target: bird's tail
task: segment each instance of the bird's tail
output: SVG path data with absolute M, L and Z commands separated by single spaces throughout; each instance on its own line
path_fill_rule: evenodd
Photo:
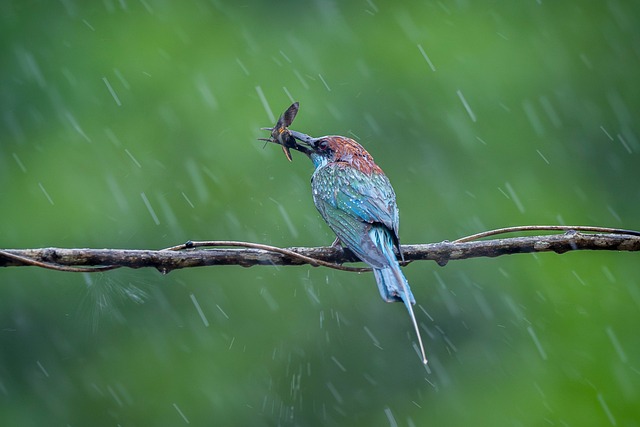
M 381 296 L 387 302 L 403 301 L 408 311 L 417 336 L 423 362 L 425 365 L 427 361 L 420 333 L 412 306 L 416 302 L 412 293 L 408 282 L 401 270 L 399 264 L 393 251 L 393 243 L 390 236 L 386 230 L 372 231 L 374 240 L 382 250 L 386 258 L 389 262 L 389 266 L 385 268 L 374 268 L 373 271 Z

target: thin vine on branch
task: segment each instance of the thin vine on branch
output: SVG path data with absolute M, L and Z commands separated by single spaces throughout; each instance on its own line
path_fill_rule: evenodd
M 255 243 L 231 241 L 190 241 L 183 244 L 159 250 L 39 248 L 35 249 L 0 249 L 0 267 L 23 266 L 33 266 L 67 272 L 100 272 L 122 267 L 135 268 L 153 267 L 165 274 L 175 269 L 220 265 L 238 265 L 246 267 L 258 265 L 303 265 L 322 266 L 346 271 L 363 272 L 371 269 L 345 266 L 344 263 L 360 262 L 354 254 L 339 245 L 324 247 L 301 247 L 281 248 Z M 455 240 L 429 244 L 401 245 L 402 255 L 405 264 L 420 260 L 433 260 L 443 267 L 448 261 L 480 257 L 493 257 L 519 253 L 552 252 L 560 254 L 571 251 L 584 250 L 640 251 L 640 231 L 588 226 L 520 226 L 487 231 Z M 541 235 L 484 240 L 478 239 L 501 234 L 526 231 L 565 231 L 561 234 Z

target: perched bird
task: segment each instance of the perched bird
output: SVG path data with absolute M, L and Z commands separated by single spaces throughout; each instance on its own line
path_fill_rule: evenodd
M 306 152 L 315 166 L 311 181 L 313 200 L 318 211 L 343 244 L 353 252 L 363 261 L 372 267 L 381 296 L 387 302 L 402 301 L 406 306 L 417 335 L 423 362 L 427 362 L 420 334 L 412 306 L 415 301 L 408 282 L 402 272 L 394 251 L 394 246 L 401 255 L 398 233 L 399 217 L 395 193 L 388 178 L 366 150 L 353 139 L 341 136 L 328 136 L 317 138 L 310 138 L 292 130 L 292 135 L 308 148 Z
M 311 182 L 313 200 L 320 214 L 337 236 L 338 240 L 372 268 L 382 298 L 387 302 L 404 302 L 412 321 L 418 340 L 423 364 L 427 362 L 420 334 L 412 306 L 415 300 L 408 283 L 401 270 L 393 248 L 401 255 L 398 233 L 399 217 L 395 193 L 388 178 L 366 150 L 353 139 L 341 136 L 327 136 L 314 138 L 305 134 L 287 129 L 295 116 L 288 115 L 288 119 L 281 118 L 275 128 L 264 128 L 272 131 L 272 138 L 267 140 L 282 145 L 286 155 L 289 147 L 308 155 L 315 167 Z M 295 103 L 283 116 L 294 107 L 296 112 L 299 104 Z M 286 141 L 282 141 L 282 134 L 287 136 Z

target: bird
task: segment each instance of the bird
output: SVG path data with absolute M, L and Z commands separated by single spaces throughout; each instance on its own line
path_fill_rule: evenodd
M 336 135 L 324 136 L 315 138 L 299 132 L 286 129 L 286 133 L 298 141 L 288 141 L 285 148 L 292 148 L 307 155 L 315 167 L 311 180 L 313 201 L 321 216 L 337 237 L 335 244 L 339 242 L 348 248 L 362 261 L 371 266 L 382 299 L 387 302 L 403 302 L 407 309 L 418 339 L 422 362 L 428 364 L 413 307 L 416 302 L 407 280 L 402 272 L 394 248 L 402 258 L 399 236 L 399 214 L 395 193 L 390 181 L 365 148 L 353 139 Z M 262 128 L 282 135 L 284 125 L 280 120 L 275 128 Z M 272 137 L 269 141 L 283 145 L 280 138 Z

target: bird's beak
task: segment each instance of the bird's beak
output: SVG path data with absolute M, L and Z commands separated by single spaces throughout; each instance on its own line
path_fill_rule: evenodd
M 311 148 L 313 142 L 318 138 L 314 138 L 306 134 L 299 132 L 291 130 L 290 129 L 290 134 L 297 140 L 301 142 L 306 146 Z
M 271 135 L 270 138 L 259 138 L 259 140 L 273 143 L 281 145 L 283 151 L 288 160 L 292 162 L 292 157 L 290 151 L 291 148 L 308 155 L 310 153 L 310 149 L 303 145 L 297 143 L 296 139 L 305 142 L 308 140 L 312 140 L 313 138 L 307 135 L 295 131 L 291 131 L 285 127 L 276 127 L 274 128 L 261 128 L 261 130 L 270 131 Z
M 315 138 L 303 133 L 291 130 L 289 132 L 293 138 L 300 143 L 296 142 L 296 147 L 291 147 L 305 154 L 309 155 L 316 150 L 316 142 L 322 138 Z

